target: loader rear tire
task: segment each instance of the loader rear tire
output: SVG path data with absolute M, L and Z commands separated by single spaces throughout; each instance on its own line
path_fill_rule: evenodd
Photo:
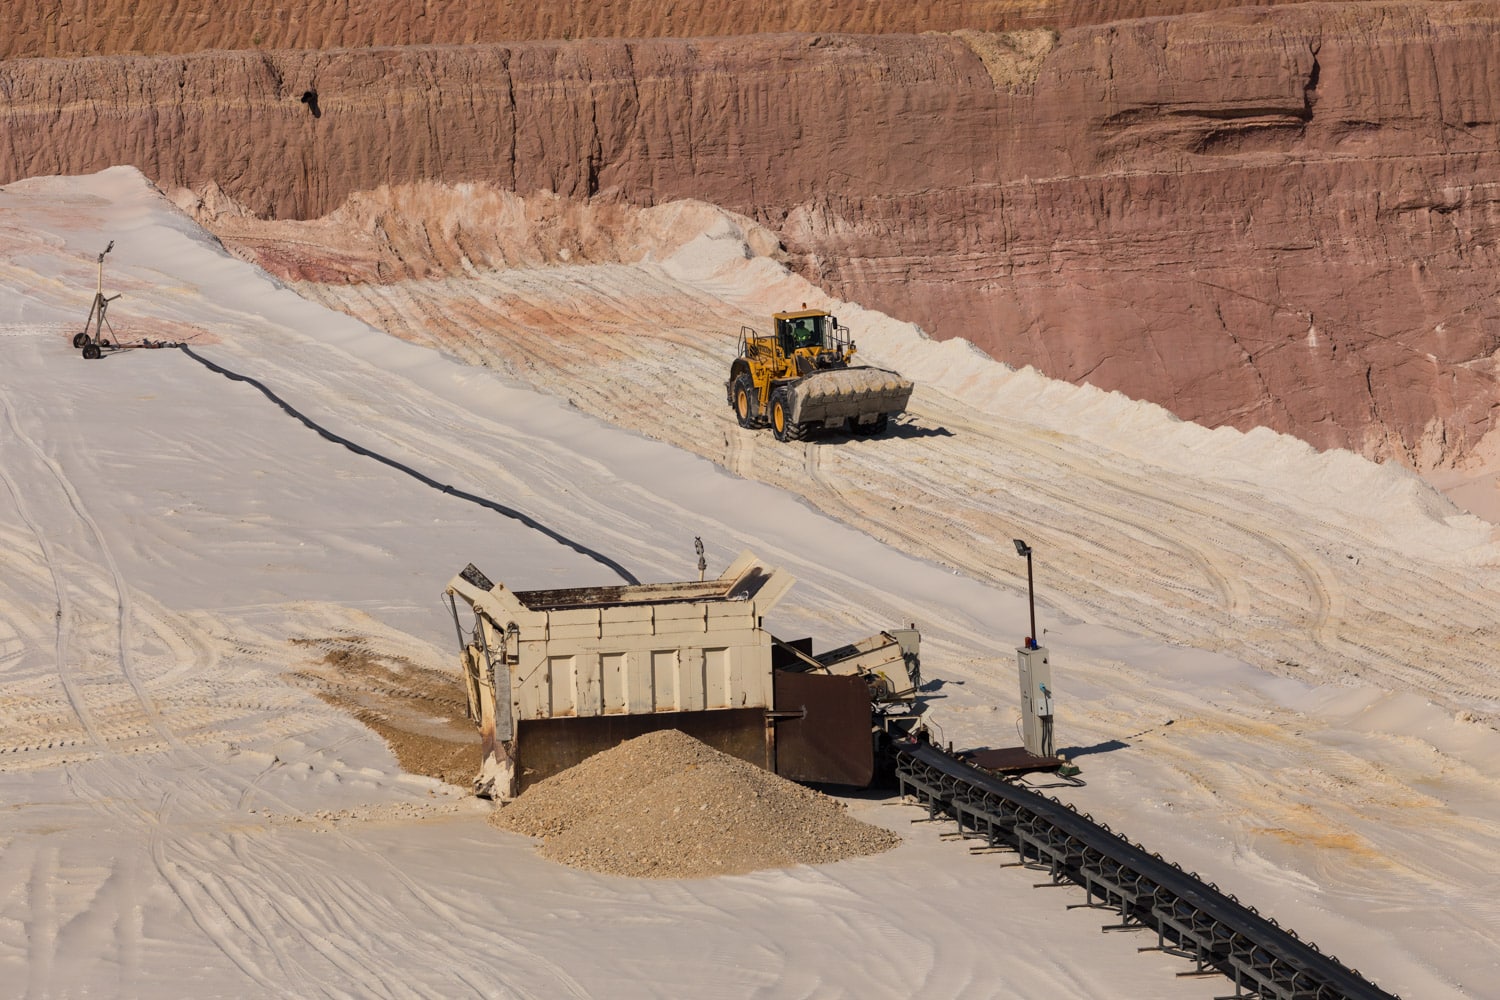
M 91 341 L 88 332 L 81 332 L 74 335 L 72 343 L 75 348 L 81 348 Z
M 807 435 L 807 426 L 790 420 L 791 405 L 789 395 L 785 390 L 777 390 L 772 396 L 770 404 L 772 429 L 777 439 L 784 442 L 804 440 Z
M 742 374 L 735 380 L 733 388 L 733 398 L 737 421 L 742 428 L 754 428 L 762 424 L 756 412 L 758 405 L 753 381 L 749 375 Z

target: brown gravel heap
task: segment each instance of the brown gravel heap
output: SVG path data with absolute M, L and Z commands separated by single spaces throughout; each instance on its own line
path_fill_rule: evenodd
M 529 788 L 522 796 L 492 813 L 491 822 L 501 829 L 542 838 L 539 854 L 565 865 L 614 875 L 655 878 L 696 878 L 802 864 L 818 864 L 885 851 L 900 843 L 899 835 L 851 818 L 842 803 L 718 751 L 676 730 L 650 733 L 616 746 Z

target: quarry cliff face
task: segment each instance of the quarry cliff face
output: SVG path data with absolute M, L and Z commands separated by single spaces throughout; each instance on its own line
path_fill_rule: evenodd
M 723 0 L 675 4 L 652 0 L 610 0 L 600 3 L 541 1 L 533 3 L 433 3 L 428 0 L 303 0 L 293 3 L 258 0 L 228 0 L 210 5 L 198 0 L 53 0 L 43 3 L 13 3 L 0 13 L 0 59 L 203 52 L 213 50 L 342 49 L 434 44 L 465 45 L 532 40 L 571 40 L 591 38 L 697 38 L 780 33 L 906 34 L 958 30 L 1005 31 L 1040 27 L 1055 30 L 1083 25 L 1241 6 L 1241 0 L 928 0 L 776 0 L 752 4 Z
M 1500 334 L 1495 253 L 1500 194 L 1500 64 L 1490 58 L 1500 14 L 1489 4 L 1353 3 L 1214 10 L 1168 17 L 1018 30 L 866 35 L 790 33 L 692 39 L 588 40 L 0 61 L 0 181 L 133 163 L 164 188 L 218 189 L 259 215 L 304 219 L 330 213 L 354 192 L 426 180 L 482 183 L 502 190 L 642 205 L 693 197 L 745 214 L 778 232 L 791 265 L 834 293 L 916 322 L 936 337 L 965 336 L 1002 361 L 1161 403 L 1183 418 L 1244 429 L 1260 425 L 1424 469 L 1462 461 L 1500 419 Z

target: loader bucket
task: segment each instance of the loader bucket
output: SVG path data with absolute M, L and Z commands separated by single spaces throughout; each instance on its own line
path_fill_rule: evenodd
M 790 418 L 797 423 L 814 423 L 835 424 L 846 419 L 867 423 L 881 415 L 893 416 L 904 411 L 914 388 L 913 383 L 895 372 L 871 367 L 857 367 L 814 372 L 792 385 Z

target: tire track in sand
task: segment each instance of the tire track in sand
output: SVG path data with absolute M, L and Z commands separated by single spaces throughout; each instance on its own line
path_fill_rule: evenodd
M 47 533 L 29 511 L 22 490 L 10 470 L 12 463 L 9 459 L 0 462 L 0 481 L 4 482 L 23 521 L 36 540 L 51 577 L 56 609 L 55 615 L 54 656 L 58 679 L 68 702 L 89 742 L 102 747 L 103 741 L 70 663 L 70 643 L 74 614 L 67 588 L 59 568 L 59 560 L 52 547 Z M 0 404 L 4 409 L 12 440 L 24 444 L 34 457 L 46 462 L 46 456 L 21 427 L 10 399 L 0 391 Z
M 87 724 L 91 743 L 129 771 L 132 777 L 102 791 L 77 768 L 68 768 L 73 795 L 123 822 L 144 823 L 150 828 L 150 855 L 157 871 L 201 931 L 246 976 L 275 995 L 300 996 L 329 992 L 351 996 L 452 996 L 451 988 L 413 989 L 403 984 L 402 970 L 374 963 L 369 950 L 346 943 L 398 927 L 410 934 L 401 915 L 392 909 L 374 922 L 369 913 L 380 901 L 355 898 L 289 851 L 263 844 L 253 852 L 238 848 L 239 873 L 224 870 L 222 857 L 202 857 L 202 836 L 174 832 L 173 812 L 184 795 L 195 799 L 194 814 L 223 812 L 222 794 L 181 781 L 160 794 L 156 809 L 127 806 L 160 779 L 126 762 L 131 757 L 114 744 L 122 737 L 130 743 L 147 730 L 171 751 L 230 786 L 246 785 L 243 779 L 188 746 L 162 712 L 141 678 L 135 660 L 137 608 L 104 533 L 62 468 L 28 435 L 7 400 L 3 401 L 14 440 L 26 446 L 39 470 L 28 484 L 49 483 L 61 500 L 52 507 L 67 512 L 70 523 L 83 527 L 81 543 L 93 556 L 84 565 L 104 567 L 100 582 L 112 589 L 114 677 L 91 677 L 88 686 L 98 704 L 108 704 L 117 718 L 105 737 L 69 664 L 69 626 L 75 613 L 62 563 L 46 527 L 29 514 L 18 480 L 1 468 L 6 484 L 43 551 L 58 599 L 58 661 L 60 675 L 78 718 Z M 432 950 L 446 953 L 446 965 L 473 995 L 485 995 L 497 978 L 494 969 L 475 964 L 445 937 L 423 931 Z M 362 853 L 401 882 L 408 897 L 436 916 L 437 901 L 388 863 L 351 838 L 342 838 L 349 849 Z M 336 972 L 333 981 L 313 974 L 287 945 L 297 940 Z M 33 935 L 29 963 L 37 969 L 51 968 L 50 935 Z M 309 893 L 322 912 L 318 919 L 283 907 L 279 901 Z M 191 654 L 193 646 L 169 629 L 160 637 L 169 650 Z M 326 933 L 328 920 L 352 931 L 342 944 L 330 944 Z M 553 969 L 557 984 L 570 995 L 584 995 L 563 969 Z M 130 703 L 143 725 L 132 724 L 118 713 Z M 547 964 L 540 956 L 522 953 L 515 958 L 534 967 Z M 129 694 L 123 699 L 107 690 L 122 681 Z M 338 979 L 358 984 L 351 992 L 332 986 Z M 293 815 L 301 811 L 281 803 Z
M 1003 413 L 974 411 L 958 399 L 920 386 L 909 410 L 913 433 L 887 435 L 867 460 L 845 442 L 821 463 L 822 489 L 811 482 L 801 461 L 784 461 L 766 446 L 748 462 L 734 446 L 750 437 L 731 420 L 720 389 L 739 322 L 764 322 L 735 303 L 760 302 L 740 283 L 689 285 L 653 265 L 593 266 L 554 270 L 515 268 L 460 281 L 349 291 L 341 286 L 321 286 L 318 300 L 361 316 L 378 300 L 381 324 L 404 337 L 511 371 L 538 390 L 569 399 L 594 416 L 700 454 L 739 475 L 798 493 L 829 513 L 913 555 L 1017 587 L 1019 575 L 1004 554 L 1012 531 L 1037 534 L 1050 552 L 1047 600 L 1066 613 L 1179 643 L 1226 651 L 1277 674 L 1319 683 L 1345 675 L 1437 694 L 1453 706 L 1493 708 L 1487 678 L 1500 606 L 1459 566 L 1400 557 L 1380 535 L 1311 507 L 1286 508 L 1275 487 L 1167 466 L 1160 470 L 1058 429 L 1013 425 Z M 1422 607 L 1392 607 L 1383 597 L 1420 587 Z M 897 510 L 861 502 L 866 492 L 899 494 Z M 725 447 L 704 426 L 724 429 Z M 958 430 L 955 438 L 917 431 Z

